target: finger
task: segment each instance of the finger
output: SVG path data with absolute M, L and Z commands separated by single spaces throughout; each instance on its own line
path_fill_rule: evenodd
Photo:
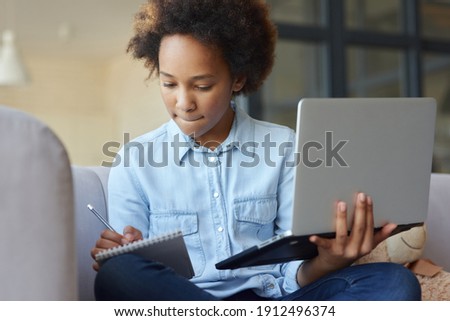
M 366 224 L 365 233 L 361 247 L 361 251 L 364 255 L 369 253 L 374 247 L 374 224 L 373 205 L 373 201 L 371 197 L 367 195 L 367 205 Z
M 126 226 L 123 231 L 123 233 L 124 237 L 121 240 L 122 244 L 126 244 L 132 242 L 142 239 L 142 233 L 137 229 L 131 226 Z
M 123 237 L 122 235 L 110 230 L 106 229 L 107 230 L 103 230 L 101 234 L 101 239 L 108 240 L 115 243 L 120 244 L 121 244 L 121 240 Z
M 325 249 L 330 249 L 332 245 L 331 241 L 332 240 L 319 237 L 319 236 L 314 235 L 309 238 L 309 241 L 314 244 L 318 247 Z
M 108 248 L 103 248 L 96 247 L 92 248 L 90 253 L 92 258 L 95 260 L 96 255 L 101 252 L 106 250 Z
M 374 247 L 375 247 L 380 243 L 389 237 L 393 231 L 397 228 L 397 225 L 392 223 L 387 223 L 389 224 L 384 225 L 381 230 L 377 232 L 374 236 Z
M 358 247 L 359 250 L 366 232 L 367 210 L 367 196 L 363 193 L 358 193 L 357 200 L 355 205 L 354 220 L 351 231 L 350 238 L 353 245 Z
M 95 259 L 95 255 L 98 253 L 98 249 L 96 248 L 92 248 L 90 253 L 92 258 Z
M 347 205 L 345 202 L 341 201 L 337 203 L 336 210 L 336 245 L 339 249 L 343 249 L 346 246 L 348 238 L 347 212 Z
M 115 241 L 103 238 L 99 238 L 101 239 L 98 239 L 94 247 L 100 250 L 103 250 L 122 245 L 122 243 L 118 243 Z
M 100 267 L 98 263 L 96 262 L 95 261 L 92 265 L 92 268 L 96 271 L 98 271 Z
M 121 240 L 123 236 L 113 231 L 109 230 L 103 230 L 99 238 L 96 243 L 96 247 L 102 249 L 106 249 L 120 245 L 121 245 Z
M 353 201 L 354 207 L 351 215 L 352 215 L 350 219 L 350 226 L 353 226 L 354 224 L 355 219 L 356 205 L 358 200 L 358 196 L 360 193 L 361 192 L 356 192 L 358 193 L 355 193 L 353 197 Z

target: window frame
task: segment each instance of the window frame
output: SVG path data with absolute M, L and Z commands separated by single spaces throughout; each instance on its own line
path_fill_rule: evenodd
M 404 81 L 403 96 L 410 97 L 422 97 L 424 88 L 423 81 L 425 77 L 423 55 L 433 53 L 450 55 L 450 41 L 431 39 L 421 36 L 421 23 L 420 0 L 400 0 L 403 31 L 397 34 L 393 33 L 348 29 L 345 23 L 345 0 L 320 0 L 324 10 L 324 24 L 320 26 L 301 25 L 275 22 L 277 26 L 279 39 L 303 42 L 314 42 L 325 45 L 326 53 L 324 61 L 326 82 L 325 91 L 327 97 L 348 97 L 346 49 L 351 46 L 372 47 L 383 49 L 399 49 L 404 56 L 404 62 L 401 68 Z M 248 97 L 248 109 L 251 116 L 261 119 L 263 118 L 263 112 L 261 108 L 262 94 L 261 90 Z

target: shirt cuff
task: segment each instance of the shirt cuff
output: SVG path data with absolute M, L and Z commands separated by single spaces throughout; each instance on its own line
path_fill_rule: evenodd
M 284 276 L 285 274 L 285 279 L 283 288 L 287 293 L 291 293 L 299 289 L 300 289 L 300 287 L 297 281 L 297 274 L 298 270 L 303 263 L 305 261 L 294 261 L 287 263 L 284 267 L 285 271 Z

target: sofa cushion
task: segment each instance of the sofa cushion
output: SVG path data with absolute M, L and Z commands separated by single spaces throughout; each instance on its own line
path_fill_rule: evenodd
M 427 240 L 423 255 L 423 257 L 430 259 L 434 262 L 448 271 L 450 271 L 450 258 L 448 246 L 449 242 L 450 214 L 450 175 L 446 174 L 439 174 L 435 173 L 431 175 L 430 194 L 427 221 L 426 219 L 427 231 Z

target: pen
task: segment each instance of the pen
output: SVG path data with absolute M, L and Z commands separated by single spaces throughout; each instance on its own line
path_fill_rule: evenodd
M 105 225 L 108 229 L 114 232 L 116 232 L 112 226 L 99 214 L 91 204 L 87 204 L 88 209 Z

